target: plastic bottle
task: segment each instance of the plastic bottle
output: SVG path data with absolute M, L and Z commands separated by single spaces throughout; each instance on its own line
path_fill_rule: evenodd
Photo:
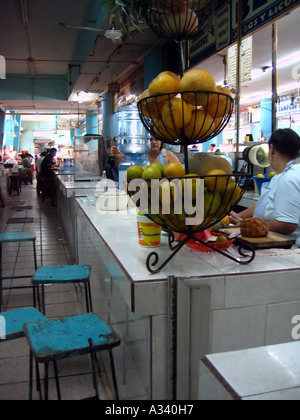
M 105 192 L 107 192 L 108 188 L 108 182 L 106 172 L 104 169 L 101 180 L 101 189 Z

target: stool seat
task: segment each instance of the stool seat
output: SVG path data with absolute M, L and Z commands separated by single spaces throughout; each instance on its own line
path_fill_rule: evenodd
M 115 332 L 99 317 L 94 312 L 56 320 L 44 320 L 36 322 L 31 322 L 24 325 L 24 333 L 31 350 L 31 354 L 35 359 L 36 363 L 43 363 L 45 366 L 45 377 L 44 381 L 45 391 L 45 399 L 48 399 L 49 362 L 53 362 L 58 399 L 61 399 L 59 380 L 57 365 L 57 361 L 62 359 L 89 354 L 91 357 L 93 378 L 93 382 L 96 393 L 95 399 L 99 399 L 98 384 L 96 374 L 96 352 L 104 350 L 108 350 L 110 356 L 112 375 L 116 398 L 118 399 L 118 393 L 112 349 L 120 344 L 121 340 Z M 32 387 L 32 379 L 30 380 L 30 390 Z M 32 371 L 32 363 L 31 365 L 30 372 Z M 33 378 L 31 372 L 30 377 Z
M 4 341 L 6 341 L 24 337 L 23 325 L 30 322 L 44 321 L 48 319 L 36 309 L 32 307 L 27 308 L 23 308 L 0 313 L 0 317 L 4 318 L 5 326 L 5 339 L 1 340 L 1 333 L 0 336 L 0 341 Z
M 39 305 L 39 309 L 41 309 L 39 288 L 40 285 L 42 288 L 42 311 L 45 315 L 45 295 L 44 286 L 50 284 L 80 283 L 84 284 L 85 291 L 86 303 L 87 312 L 93 312 L 91 290 L 90 283 L 90 279 L 91 265 L 61 265 L 57 266 L 53 265 L 54 266 L 43 266 L 38 269 L 35 273 L 32 280 L 34 295 L 34 305 L 36 308 L 36 291 L 38 297 Z
M 88 313 L 72 317 L 55 320 L 47 320 L 24 324 L 24 330 L 35 358 L 40 363 L 45 363 L 53 360 L 57 360 L 87 354 L 92 350 L 96 352 L 120 345 L 120 339 L 105 322 L 94 313 Z
M 0 241 L 1 243 L 14 242 L 19 242 L 32 241 L 36 239 L 36 237 L 35 233 L 29 232 L 18 232 L 14 233 L 1 233 L 0 236 Z
M 36 272 L 33 277 L 33 284 L 63 283 L 72 282 L 71 283 L 88 281 L 90 275 L 90 271 L 91 267 L 88 265 L 68 265 L 64 266 L 63 265 L 59 266 L 43 266 L 39 268 Z

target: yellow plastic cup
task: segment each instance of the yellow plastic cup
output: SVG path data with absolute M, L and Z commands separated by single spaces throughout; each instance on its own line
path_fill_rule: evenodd
M 161 237 L 161 227 L 152 221 L 147 217 L 143 215 L 137 215 L 137 223 L 138 233 L 139 245 L 144 248 L 156 247 L 160 247 Z

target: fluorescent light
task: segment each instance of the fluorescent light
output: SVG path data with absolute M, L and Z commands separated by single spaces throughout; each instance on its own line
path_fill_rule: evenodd
M 78 99 L 78 103 L 81 103 L 87 100 L 88 98 L 88 92 L 82 91 L 77 93 Z

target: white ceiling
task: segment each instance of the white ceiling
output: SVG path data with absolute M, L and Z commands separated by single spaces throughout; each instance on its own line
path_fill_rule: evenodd
M 98 33 L 74 29 L 67 29 L 59 25 L 60 21 L 75 25 L 93 26 L 95 18 L 91 13 L 85 16 L 90 0 L 1 0 L 0 26 L 1 30 L 0 45 L 0 55 L 5 56 L 8 75 L 31 75 L 28 60 L 32 59 L 34 72 L 31 76 L 35 79 L 42 75 L 60 75 L 69 76 L 69 64 L 80 64 L 80 75 L 72 87 L 74 92 L 83 91 L 91 91 L 91 98 L 89 102 L 78 105 L 77 101 L 72 100 L 58 101 L 47 101 L 8 99 L 0 95 L 0 105 L 7 110 L 15 110 L 20 113 L 53 112 L 60 110 L 64 113 L 84 112 L 96 108 L 95 99 L 99 99 L 110 82 L 122 82 L 143 63 L 143 58 L 159 40 L 149 29 L 131 34 L 120 47 L 115 45 L 101 34 L 97 40 Z M 298 82 L 292 78 L 292 69 L 300 60 L 300 7 L 278 21 L 278 63 L 293 56 L 296 61 L 278 70 L 278 91 L 280 95 L 297 90 Z M 253 39 L 253 69 L 257 70 L 272 65 L 272 44 L 271 25 L 254 34 Z M 259 101 L 258 97 L 271 95 L 271 71 L 265 73 L 261 71 L 261 75 L 242 86 L 242 105 L 250 105 Z M 202 68 L 211 72 L 217 81 L 223 83 L 224 77 L 223 57 L 225 51 L 198 65 Z M 28 27 L 23 23 L 21 9 L 21 3 L 27 5 L 28 19 Z M 85 40 L 84 44 L 86 51 L 78 50 L 78 44 L 82 36 Z M 110 23 L 105 19 L 101 28 L 108 28 Z M 78 51 L 82 57 L 78 58 Z

